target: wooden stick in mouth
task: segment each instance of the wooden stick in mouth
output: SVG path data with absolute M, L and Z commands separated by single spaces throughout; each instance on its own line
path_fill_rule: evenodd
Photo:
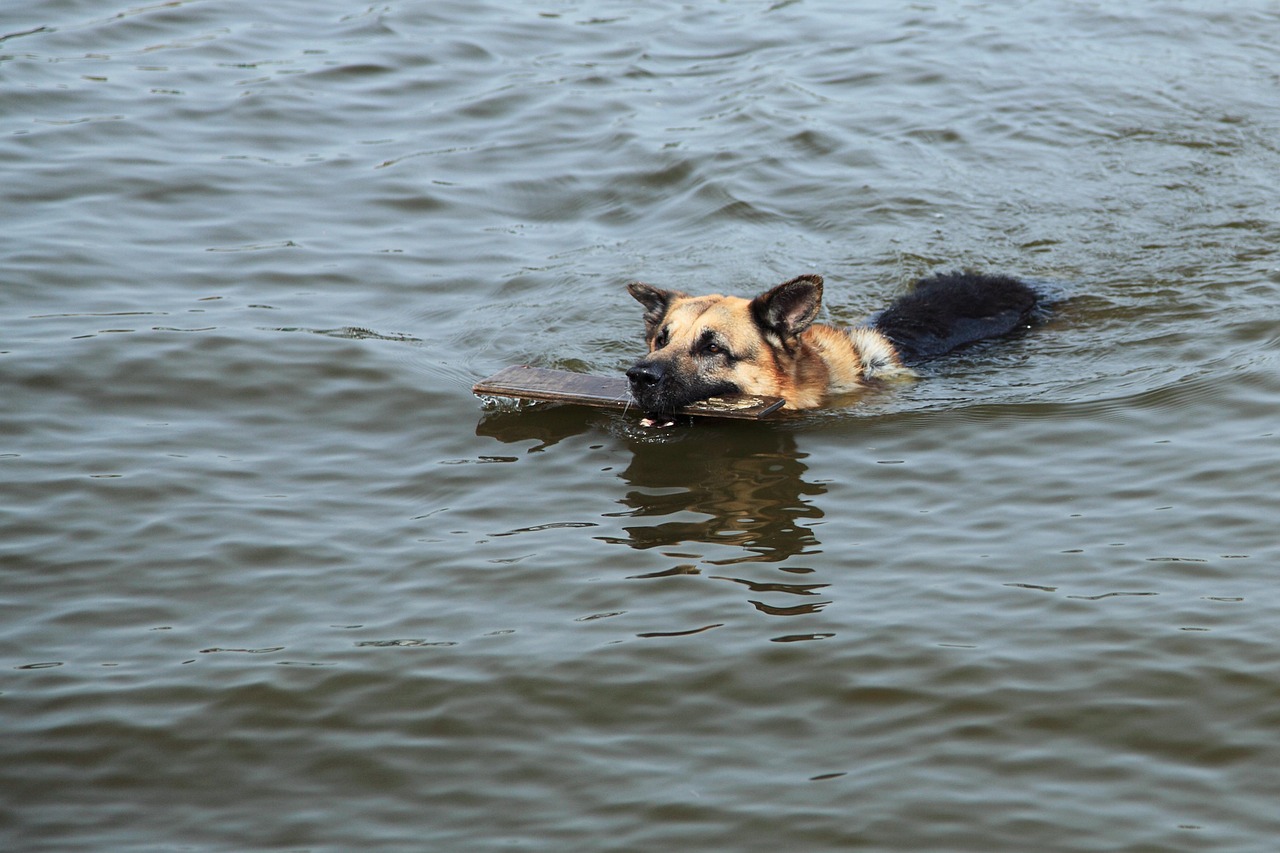
M 506 397 L 582 405 L 618 410 L 634 409 L 641 414 L 645 414 L 631 397 L 627 380 L 621 376 L 614 377 L 598 376 L 567 371 L 518 365 L 509 367 L 475 384 L 472 393 L 484 396 Z M 778 412 L 786 402 L 781 398 L 751 395 L 713 397 L 695 403 L 668 414 L 687 416 L 760 420 Z

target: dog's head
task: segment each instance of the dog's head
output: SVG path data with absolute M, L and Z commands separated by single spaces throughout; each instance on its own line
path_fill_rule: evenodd
M 645 307 L 645 335 L 649 352 L 627 371 L 633 397 L 647 413 L 666 413 L 710 397 L 735 393 L 789 397 L 795 389 L 794 365 L 800 348 L 800 335 L 812 324 L 820 310 L 823 284 L 821 276 L 807 275 L 794 278 L 750 300 L 727 295 L 694 296 L 641 283 L 628 284 L 628 292 Z

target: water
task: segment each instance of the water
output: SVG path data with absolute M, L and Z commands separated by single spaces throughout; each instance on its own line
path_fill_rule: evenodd
M 135 6 L 55 0 L 0 11 L 1 285 L 0 290 L 0 847 L 6 850 L 628 850 L 1271 851 L 1280 832 L 1280 628 L 1277 462 L 1280 116 L 1274 3 L 578 3 L 177 2 Z M 928 271 L 962 266 L 1027 275 L 1059 298 L 1051 320 L 1024 340 L 976 348 L 846 409 L 766 424 L 711 423 L 655 436 L 627 416 L 572 408 L 484 409 L 469 385 L 511 362 L 612 373 L 639 354 L 640 318 L 625 281 L 747 295 L 802 272 L 826 275 L 829 320 L 855 322 Z

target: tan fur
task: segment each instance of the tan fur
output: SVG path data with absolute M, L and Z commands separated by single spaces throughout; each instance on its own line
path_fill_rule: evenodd
M 887 338 L 870 328 L 844 329 L 812 322 L 820 307 L 823 280 L 818 276 L 800 276 L 750 300 L 717 294 L 695 297 L 638 283 L 629 286 L 630 293 L 646 307 L 646 339 L 650 353 L 628 372 L 637 403 L 651 411 L 667 411 L 709 396 L 733 392 L 785 398 L 787 409 L 808 409 L 823 405 L 831 396 L 856 391 L 876 379 L 910 374 Z

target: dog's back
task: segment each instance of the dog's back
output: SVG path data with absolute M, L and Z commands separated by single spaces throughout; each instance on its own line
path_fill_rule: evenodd
M 964 345 L 985 339 L 1003 336 L 1031 324 L 1040 299 L 1031 287 L 1013 277 L 962 272 L 937 273 L 920 281 L 912 291 L 897 300 L 874 320 L 874 328 L 890 340 L 905 361 L 920 361 L 942 355 Z

